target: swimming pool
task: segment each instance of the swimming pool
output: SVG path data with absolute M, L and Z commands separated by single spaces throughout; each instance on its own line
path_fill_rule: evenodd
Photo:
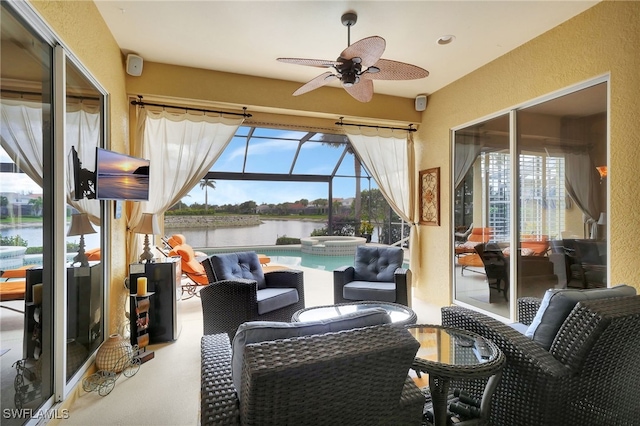
M 279 248 L 284 246 L 245 247 L 222 248 L 218 249 L 211 248 L 199 250 L 207 254 L 224 253 L 243 251 L 256 251 L 257 253 L 264 254 L 271 258 L 271 263 L 285 265 L 294 268 L 297 266 L 307 267 L 321 270 L 332 271 L 342 266 L 354 266 L 354 255 L 342 256 L 338 256 L 316 255 L 302 252 L 299 245 L 293 245 L 285 247 L 287 249 Z M 409 268 L 408 264 L 405 261 L 404 268 Z

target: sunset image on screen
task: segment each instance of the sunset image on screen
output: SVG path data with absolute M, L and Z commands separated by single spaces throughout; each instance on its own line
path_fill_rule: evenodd
M 100 148 L 98 148 L 96 159 L 97 199 L 136 200 L 148 200 L 149 182 L 149 160 L 134 157 Z

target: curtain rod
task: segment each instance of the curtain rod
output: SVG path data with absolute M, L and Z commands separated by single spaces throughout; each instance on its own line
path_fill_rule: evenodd
M 336 125 L 345 126 L 355 126 L 360 127 L 375 128 L 380 129 L 401 130 L 410 132 L 414 132 L 418 130 L 414 127 L 413 129 L 413 124 L 409 124 L 407 128 L 390 127 L 382 126 L 378 126 L 359 124 L 355 124 L 343 123 L 343 118 L 345 117 L 340 117 L 340 121 L 339 121 L 335 123 Z
M 43 97 L 41 92 L 23 91 L 2 88 L 0 92 L 12 93 L 10 94 L 29 95 L 39 96 Z M 100 98 L 99 97 L 89 96 L 71 95 L 67 94 L 66 96 L 67 98 L 71 98 L 83 100 L 85 99 L 90 100 L 100 100 Z
M 190 111 L 206 112 L 210 113 L 225 114 L 237 116 L 242 116 L 246 118 L 252 117 L 252 114 L 246 113 L 247 107 L 243 107 L 243 113 L 229 112 L 188 107 L 172 105 L 153 103 L 146 102 L 142 101 L 142 96 L 138 95 L 138 100 L 131 101 L 131 105 L 138 105 L 143 106 L 147 105 L 165 108 L 171 108 L 182 109 Z

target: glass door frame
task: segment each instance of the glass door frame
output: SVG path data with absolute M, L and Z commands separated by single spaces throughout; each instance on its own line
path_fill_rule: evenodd
M 80 382 L 82 377 L 94 362 L 95 354 L 91 355 L 67 383 L 66 377 L 67 289 L 66 232 L 65 228 L 66 212 L 66 197 L 67 157 L 65 149 L 66 113 L 66 60 L 72 62 L 83 75 L 103 97 L 101 136 L 104 145 L 108 145 L 109 137 L 108 129 L 109 117 L 108 112 L 109 94 L 98 81 L 53 31 L 28 1 L 6 0 L 5 5 L 11 9 L 40 37 L 53 48 L 52 80 L 53 90 L 52 108 L 53 138 L 52 155 L 49 160 L 53 174 L 45 185 L 49 185 L 53 195 L 51 204 L 53 225 L 50 235 L 42 235 L 46 239 L 52 237 L 53 256 L 51 260 L 52 268 L 53 298 L 51 330 L 53 363 L 53 392 L 51 397 L 42 403 L 39 409 L 46 410 L 67 398 Z M 110 205 L 101 201 L 100 212 L 102 220 L 100 243 L 101 249 L 101 263 L 110 264 L 110 255 L 106 237 L 110 231 Z M 102 282 L 104 293 L 102 304 L 103 319 L 105 331 L 109 323 L 108 301 L 110 300 L 109 284 L 110 268 L 102 268 Z M 28 420 L 25 424 L 37 424 L 39 419 Z
M 519 173 L 517 115 L 519 111 L 541 104 L 602 83 L 607 83 L 606 140 L 606 164 L 610 165 L 610 101 L 611 97 L 610 74 L 607 73 L 564 88 L 523 103 L 485 116 L 477 119 L 451 128 L 450 133 L 450 176 L 451 182 L 455 182 L 455 152 L 456 132 L 508 114 L 509 118 L 509 144 L 511 163 L 511 191 L 514 200 L 520 200 L 520 187 L 518 179 Z M 505 317 L 466 302 L 457 299 L 457 289 L 455 256 L 451 255 L 450 280 L 453 303 L 482 313 L 502 321 L 517 322 L 517 297 L 508 297 L 509 317 Z M 509 243 L 510 247 L 517 247 L 519 236 L 519 203 L 512 201 L 510 207 L 511 220 L 509 225 L 510 233 Z M 451 219 L 450 224 L 450 245 L 452 254 L 455 246 L 455 221 L 453 220 L 455 208 L 456 190 L 452 184 L 450 200 Z M 518 277 L 518 261 L 509 261 L 509 267 L 510 277 Z M 606 187 L 606 211 L 610 211 L 610 195 L 609 178 L 602 182 Z M 509 295 L 516 295 L 517 280 L 511 279 L 509 283 Z M 610 240 L 607 238 L 607 265 L 610 265 Z M 610 235 L 610 217 L 606 224 L 606 235 Z M 610 268 L 607 268 L 606 282 L 610 283 Z

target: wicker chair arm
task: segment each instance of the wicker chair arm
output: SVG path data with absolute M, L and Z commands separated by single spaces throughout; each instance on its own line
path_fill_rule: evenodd
M 570 374 L 570 370 L 542 347 L 506 324 L 480 313 L 466 308 L 456 306 L 442 307 L 442 325 L 453 327 L 474 332 L 494 342 L 503 352 L 507 358 L 507 362 L 517 362 L 520 368 L 525 368 L 550 377 L 562 378 Z
M 201 425 L 239 425 L 239 412 L 237 394 L 232 381 L 231 370 L 231 346 L 227 334 L 205 335 L 201 340 Z
M 333 270 L 334 274 L 334 283 L 339 277 L 339 282 L 343 285 L 350 282 L 354 280 L 355 268 L 352 266 L 342 266 Z
M 257 282 L 253 280 L 241 279 L 219 281 L 208 285 L 202 288 L 200 295 L 203 312 L 203 334 L 214 334 L 226 332 L 233 336 L 239 324 L 252 318 L 254 311 L 257 313 Z M 231 310 L 230 307 L 236 307 Z
M 542 299 L 538 298 L 530 297 L 522 297 L 517 300 L 518 320 L 521 324 L 530 325 L 535 317 L 541 305 Z
M 343 287 L 350 282 L 354 281 L 355 271 L 354 266 L 342 266 L 333 270 L 333 281 L 334 299 L 334 303 L 346 303 L 351 301 L 346 299 L 343 296 Z
M 408 306 L 411 298 L 411 280 L 412 276 L 410 270 L 402 268 L 397 268 L 394 272 L 394 281 L 396 285 L 396 300 L 395 302 L 403 305 Z

